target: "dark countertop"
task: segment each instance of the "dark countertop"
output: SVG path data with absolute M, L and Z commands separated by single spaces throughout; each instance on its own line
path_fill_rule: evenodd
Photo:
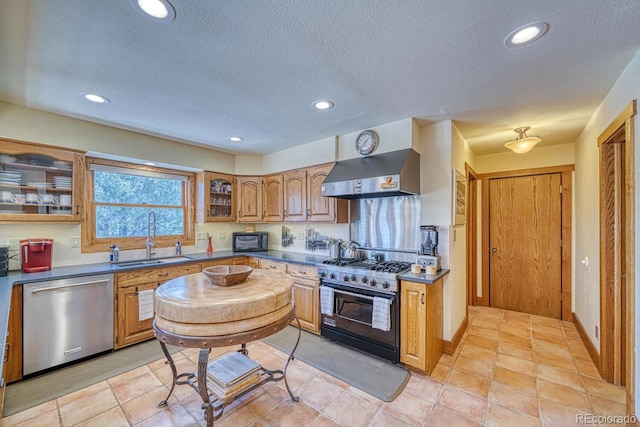
M 286 262 L 310 265 L 314 265 L 330 258 L 329 257 L 302 253 L 279 251 L 255 252 L 243 252 L 221 251 L 209 254 L 205 253 L 187 254 L 183 255 L 187 260 L 168 263 L 119 267 L 109 263 L 102 263 L 57 267 L 45 272 L 33 273 L 11 272 L 6 276 L 0 277 L 0 331 L 7 331 L 12 289 L 15 285 L 81 276 L 86 276 L 110 273 L 115 273 L 132 270 L 151 268 L 165 268 L 173 265 L 242 256 L 271 259 Z M 5 348 L 6 340 L 6 332 L 1 337 L 2 348 Z M 2 372 L 3 359 L 0 357 L 0 372 Z
M 434 283 L 448 274 L 449 274 L 450 270 L 446 269 L 441 269 L 434 275 L 430 275 L 423 272 L 419 273 L 414 273 L 408 272 L 404 274 L 399 275 L 399 280 L 407 280 L 421 283 L 430 284 Z

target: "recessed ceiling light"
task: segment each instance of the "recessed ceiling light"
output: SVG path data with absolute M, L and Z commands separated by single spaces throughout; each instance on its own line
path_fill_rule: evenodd
M 235 142 L 239 142 L 243 141 L 243 138 L 238 136 L 232 136 L 228 138 L 230 141 Z
M 545 22 L 538 22 L 532 23 L 520 27 L 510 33 L 504 41 L 505 46 L 511 47 L 528 45 L 545 35 L 549 28 L 549 25 Z
M 87 100 L 96 103 L 102 104 L 106 104 L 110 103 L 110 100 L 104 96 L 92 93 L 81 93 L 80 95 L 86 99 Z
M 139 12 L 145 16 L 153 18 L 153 19 L 165 22 L 170 22 L 174 20 L 176 16 L 175 11 L 171 3 L 167 0 L 129 0 L 132 6 Z
M 145 165 L 152 166 L 157 166 L 157 163 L 149 161 L 146 161 L 142 163 Z
M 333 102 L 326 100 L 317 100 L 319 101 L 315 101 L 312 105 L 313 107 L 319 110 L 324 110 L 333 108 L 334 105 Z

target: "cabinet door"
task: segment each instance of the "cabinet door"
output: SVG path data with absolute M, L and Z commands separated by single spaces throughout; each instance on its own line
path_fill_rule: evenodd
M 308 221 L 313 222 L 326 222 L 347 223 L 349 219 L 348 216 L 348 200 L 322 196 L 322 185 L 333 165 L 331 164 L 309 168 L 307 172 L 308 201 L 307 203 L 308 213 Z
M 237 222 L 262 222 L 263 218 L 263 182 L 262 177 L 237 177 L 236 183 L 238 199 L 237 198 L 238 211 Z
M 204 183 L 204 199 L 205 221 L 210 222 L 233 222 L 236 218 L 236 212 L 234 196 L 235 185 L 233 176 L 229 175 L 212 172 L 206 172 Z
M 0 221 L 39 222 L 81 222 L 82 190 L 84 167 L 84 153 L 72 150 L 65 150 L 42 145 L 0 138 L 0 170 L 2 174 L 0 181 Z
M 405 281 L 401 281 L 401 303 L 400 307 L 401 321 L 400 327 L 401 331 L 401 337 L 400 341 L 401 347 L 401 362 L 418 369 L 424 371 L 426 370 L 426 324 L 425 320 L 426 304 L 426 298 L 425 285 L 420 283 Z
M 297 276 L 291 276 L 294 280 L 293 291 L 293 297 L 296 313 L 300 322 L 301 326 L 305 329 L 315 333 L 319 333 L 319 280 L 314 280 L 304 279 Z
M 22 293 L 23 285 L 15 285 L 12 290 L 11 304 L 10 309 L 8 325 L 8 331 L 5 348 L 4 375 L 5 382 L 10 383 L 22 379 L 22 306 Z
M 264 219 L 267 222 L 281 222 L 284 220 L 283 209 L 283 175 L 279 174 L 266 176 L 264 178 L 264 208 L 265 206 Z
M 303 222 L 307 221 L 307 193 L 306 170 L 298 170 L 285 173 L 284 176 L 284 220 L 288 222 Z
M 139 293 L 148 290 L 154 290 L 161 284 L 158 282 L 151 282 L 122 288 L 117 291 L 117 335 L 115 349 L 145 340 L 153 337 L 152 322 L 153 324 L 153 317 L 144 320 L 140 320 L 139 303 Z

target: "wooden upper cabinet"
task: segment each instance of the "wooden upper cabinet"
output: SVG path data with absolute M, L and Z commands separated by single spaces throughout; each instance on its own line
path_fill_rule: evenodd
M 84 152 L 38 144 L 0 138 L 0 221 L 39 222 L 80 222 L 82 218 L 83 197 L 82 192 L 85 156 Z
M 275 174 L 273 175 L 264 176 L 264 216 L 263 218 L 265 222 L 282 222 L 284 218 L 283 187 L 283 174 Z
M 204 210 L 206 222 L 233 222 L 236 220 L 235 185 L 233 175 L 224 174 L 213 172 L 205 172 L 204 177 Z
M 311 222 L 327 222 L 346 223 L 349 221 L 348 212 L 348 200 L 322 196 L 322 186 L 325 179 L 332 168 L 334 164 L 328 164 L 310 168 L 306 170 L 307 176 L 308 198 L 307 206 L 308 210 L 307 220 Z
M 238 213 L 237 222 L 263 222 L 263 178 L 258 176 L 238 176 L 236 179 L 236 186 Z
M 295 170 L 284 173 L 284 221 L 289 222 L 302 222 L 307 221 L 307 182 L 306 178 L 307 176 L 306 170 Z

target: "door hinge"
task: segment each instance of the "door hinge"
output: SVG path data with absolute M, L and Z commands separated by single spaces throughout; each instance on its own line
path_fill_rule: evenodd
M 560 185 L 560 194 L 564 193 L 563 192 L 563 187 L 564 186 Z

